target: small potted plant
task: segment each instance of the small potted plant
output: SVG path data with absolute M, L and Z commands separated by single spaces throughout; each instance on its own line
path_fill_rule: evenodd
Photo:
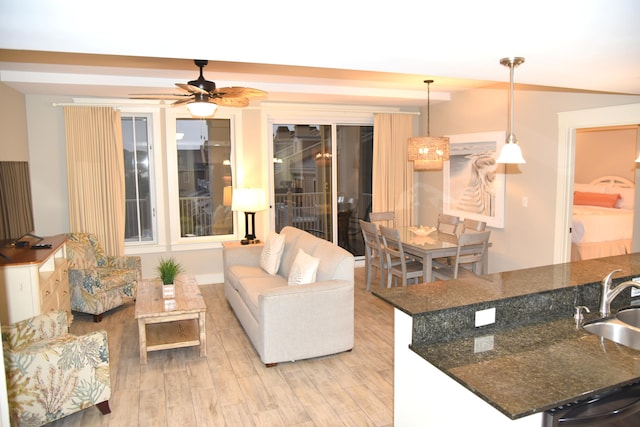
M 163 298 L 173 298 L 175 294 L 174 280 L 177 275 L 183 272 L 183 267 L 172 257 L 168 258 L 161 258 L 157 267 L 157 271 L 159 272 L 163 285 Z

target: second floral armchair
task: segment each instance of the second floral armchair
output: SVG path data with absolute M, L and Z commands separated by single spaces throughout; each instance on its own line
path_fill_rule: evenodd
M 95 235 L 87 233 L 68 233 L 67 250 L 69 261 L 69 281 L 71 297 L 71 309 L 75 311 L 92 314 L 96 322 L 100 321 L 103 313 L 131 301 L 135 300 L 136 296 L 138 283 L 141 279 L 141 258 L 137 256 L 110 256 L 105 254 Z
M 2 325 L 2 340 L 7 383 L 7 390 L 11 425 L 24 426 L 39 426 L 96 405 L 102 414 L 110 413 L 109 400 L 111 393 L 108 339 L 105 331 L 101 330 L 78 336 L 68 333 L 68 320 L 66 310 L 44 314 L 9 325 Z

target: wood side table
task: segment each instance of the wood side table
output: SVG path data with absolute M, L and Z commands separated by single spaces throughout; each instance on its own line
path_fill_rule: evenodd
M 205 327 L 206 305 L 194 277 L 182 274 L 175 279 L 175 299 L 162 299 L 162 283 L 159 279 L 147 280 L 142 280 L 138 286 L 138 291 L 135 306 L 135 317 L 138 321 L 140 356 L 140 364 L 147 364 L 147 353 L 153 351 L 195 346 L 200 346 L 200 356 L 206 356 L 206 331 Z

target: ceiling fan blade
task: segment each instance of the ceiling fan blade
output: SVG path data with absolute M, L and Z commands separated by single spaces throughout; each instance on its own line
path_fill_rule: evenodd
M 176 106 L 185 104 L 189 103 L 193 101 L 193 98 L 189 97 L 190 98 L 185 98 L 174 102 L 173 101 L 172 106 Z
M 221 96 L 226 97 L 236 97 L 240 96 L 249 98 L 266 96 L 267 92 L 258 89 L 243 87 L 226 87 L 215 90 L 215 92 Z
M 176 83 L 176 86 L 180 88 L 189 92 L 194 93 L 208 94 L 208 92 L 196 86 L 191 85 L 182 83 Z
M 163 94 L 157 93 L 159 94 L 130 94 L 129 97 L 131 99 L 181 99 L 185 97 L 190 97 L 192 94 Z
M 215 103 L 220 106 L 240 107 L 244 107 L 249 105 L 249 99 L 242 97 L 223 97 L 219 98 L 212 98 L 211 102 Z

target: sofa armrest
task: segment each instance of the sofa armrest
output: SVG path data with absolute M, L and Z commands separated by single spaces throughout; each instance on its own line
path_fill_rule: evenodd
M 139 272 L 138 281 L 141 277 L 141 256 L 106 256 L 106 264 L 102 267 L 109 267 L 117 269 L 123 269 L 136 270 Z
M 8 325 L 2 326 L 2 338 L 3 344 L 6 348 L 16 350 L 27 346 L 34 342 L 61 336 L 68 334 L 68 321 L 67 312 L 60 310 L 46 313 Z
M 260 257 L 263 249 L 263 245 L 246 245 L 242 246 L 227 246 L 223 247 L 223 263 L 224 271 L 228 270 L 228 267 L 233 265 L 256 266 L 256 267 L 260 265 Z
M 353 332 L 354 306 L 354 283 L 346 280 L 328 280 L 307 285 L 289 286 L 282 286 L 264 291 L 260 296 L 260 317 L 259 322 L 266 334 L 308 335 L 326 327 L 331 321 L 350 325 Z

